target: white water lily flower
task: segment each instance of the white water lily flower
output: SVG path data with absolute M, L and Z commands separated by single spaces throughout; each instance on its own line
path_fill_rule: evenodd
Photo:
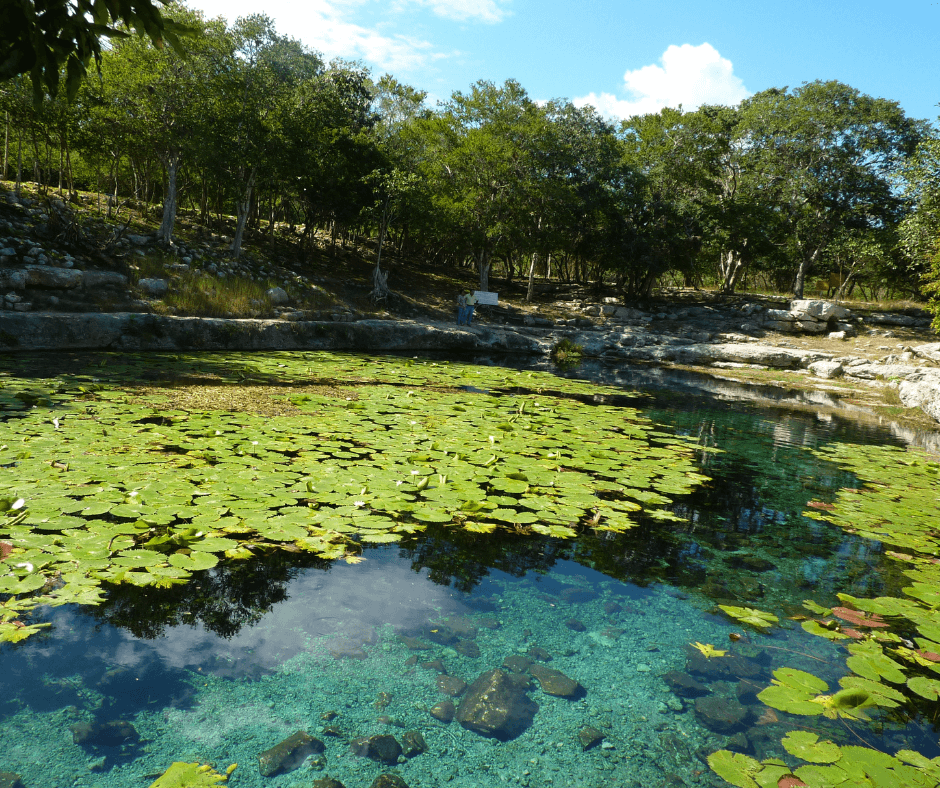
M 365 506 L 365 502 L 364 501 L 356 500 L 358 501 L 354 501 L 354 506 L 359 507 Z
M 22 567 L 26 568 L 27 572 L 33 572 L 34 568 L 34 564 L 27 562 L 23 562 L 15 565 L 18 568 Z

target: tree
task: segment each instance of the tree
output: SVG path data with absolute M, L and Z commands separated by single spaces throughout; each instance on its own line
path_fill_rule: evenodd
M 55 97 L 59 86 L 61 68 L 65 67 L 66 92 L 70 101 L 74 98 L 91 62 L 101 65 L 101 38 L 115 39 L 129 36 L 127 28 L 132 28 L 141 36 L 145 36 L 159 49 L 165 41 L 178 50 L 180 36 L 189 32 L 188 28 L 174 20 L 165 18 L 153 0 L 5 0 L 0 6 L 0 81 L 8 80 L 20 74 L 29 74 L 32 81 L 34 102 L 38 106 L 45 90 Z M 166 4 L 168 0 L 158 0 L 158 4 Z
M 742 142 L 747 152 L 747 165 L 759 181 L 763 200 L 771 204 L 788 231 L 787 242 L 796 264 L 793 285 L 794 296 L 802 297 L 806 276 L 837 236 L 846 228 L 855 230 L 876 229 L 899 221 L 902 203 L 895 186 L 903 162 L 914 150 L 922 134 L 923 124 L 907 118 L 896 102 L 872 98 L 838 81 L 815 81 L 791 91 L 776 89 L 766 90 L 742 102 Z
M 935 315 L 934 328 L 940 331 L 940 138 L 934 133 L 924 138 L 905 169 L 906 193 L 914 208 L 899 226 L 900 246 L 913 272 L 921 277 L 924 284 L 924 292 L 931 296 L 930 305 Z

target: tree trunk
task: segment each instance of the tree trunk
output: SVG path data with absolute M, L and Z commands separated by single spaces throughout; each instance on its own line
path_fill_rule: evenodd
M 164 208 L 162 222 L 157 234 L 157 238 L 167 244 L 171 244 L 177 209 L 177 176 L 179 164 L 179 154 L 173 153 L 166 157 L 167 179 L 167 187 L 164 199 Z
M 489 292 L 488 279 L 491 266 L 490 256 L 486 249 L 481 249 L 478 259 L 480 288 L 481 292 Z
M 389 201 L 386 199 L 380 224 L 380 231 L 378 243 L 376 266 L 373 272 L 373 289 L 370 295 L 373 302 L 377 302 L 388 297 L 390 291 L 387 284 L 388 276 L 388 272 L 383 273 L 380 268 L 382 248 L 389 221 Z
M 534 297 L 534 275 L 537 258 L 537 253 L 533 253 L 531 259 L 528 275 L 528 285 L 526 299 L 527 302 L 532 302 Z
M 742 256 L 739 252 L 733 250 L 729 250 L 721 253 L 719 268 L 721 279 L 721 283 L 720 292 L 726 294 L 733 294 L 735 290 L 737 283 L 744 270 L 745 266 L 744 260 Z
M 0 179 L 7 180 L 9 142 L 9 135 L 10 125 L 9 112 L 5 112 L 5 125 L 4 146 L 2 172 L 2 176 Z
M 816 261 L 821 251 L 822 247 L 818 246 L 809 257 L 803 255 L 794 281 L 793 294 L 796 299 L 802 299 L 803 297 L 806 276 Z
M 17 163 L 15 193 L 18 197 L 21 189 L 22 175 L 22 130 L 20 129 L 17 134 L 18 140 Z
M 236 260 L 240 255 L 244 228 L 246 223 L 251 205 L 251 198 L 255 183 L 256 170 L 252 167 L 243 194 L 236 204 L 237 218 L 235 233 L 230 248 Z

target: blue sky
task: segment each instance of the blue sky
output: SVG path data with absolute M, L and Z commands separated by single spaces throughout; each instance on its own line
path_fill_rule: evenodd
M 896 100 L 910 116 L 936 121 L 940 112 L 940 3 L 929 0 L 789 2 L 661 0 L 657 2 L 596 0 L 290 0 L 190 0 L 188 5 L 227 19 L 263 11 L 275 20 L 278 31 L 298 39 L 327 56 L 362 60 L 378 76 L 385 72 L 428 92 L 432 103 L 483 78 L 499 83 L 510 77 L 519 81 L 533 99 L 568 98 L 579 104 L 591 103 L 612 119 L 681 104 L 690 110 L 702 103 L 734 104 L 750 94 L 772 87 L 797 86 L 805 81 L 838 79 L 870 95 Z

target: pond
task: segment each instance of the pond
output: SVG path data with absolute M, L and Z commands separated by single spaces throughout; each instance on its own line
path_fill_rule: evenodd
M 283 787 L 390 786 L 922 786 L 940 786 L 937 716 L 940 687 L 940 485 L 937 460 L 882 429 L 841 418 L 697 396 L 687 389 L 640 388 L 641 376 L 607 375 L 616 385 L 543 371 L 455 361 L 315 353 L 158 355 L 60 354 L 0 357 L 0 785 L 31 788 L 230 785 Z

